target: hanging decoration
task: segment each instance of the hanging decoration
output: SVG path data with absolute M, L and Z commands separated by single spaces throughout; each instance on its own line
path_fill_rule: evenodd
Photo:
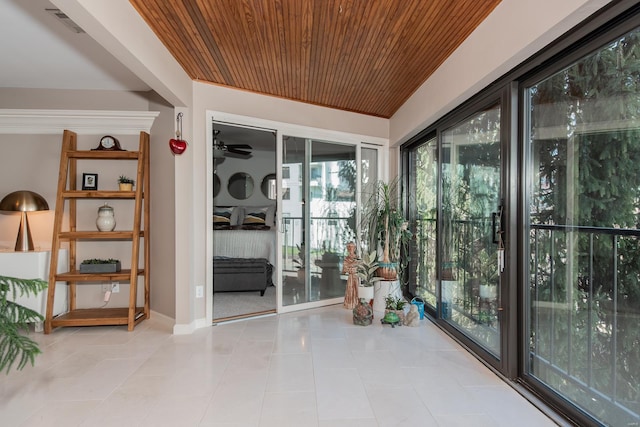
M 170 148 L 174 155 L 179 155 L 183 153 L 186 149 L 188 144 L 185 140 L 181 139 L 182 135 L 182 121 L 183 113 L 181 112 L 177 114 L 176 122 L 177 120 L 176 131 L 176 139 L 170 139 L 169 144 Z

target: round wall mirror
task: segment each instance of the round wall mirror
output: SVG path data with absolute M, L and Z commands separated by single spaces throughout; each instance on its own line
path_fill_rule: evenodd
M 213 197 L 215 197 L 219 194 L 221 187 L 221 183 L 219 178 L 215 173 L 213 176 Z
M 228 187 L 228 191 L 230 195 L 236 199 L 243 200 L 249 198 L 253 194 L 254 188 L 254 183 L 253 179 L 249 174 L 242 172 L 238 172 L 233 175 L 229 178 Z
M 267 174 L 263 179 L 261 185 L 261 191 L 265 197 L 271 200 L 276 200 L 276 192 L 277 188 L 276 183 L 276 174 Z

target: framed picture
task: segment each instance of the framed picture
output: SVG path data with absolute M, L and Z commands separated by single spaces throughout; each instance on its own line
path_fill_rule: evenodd
M 98 186 L 98 174 L 92 173 L 83 173 L 82 180 L 82 190 L 97 190 Z

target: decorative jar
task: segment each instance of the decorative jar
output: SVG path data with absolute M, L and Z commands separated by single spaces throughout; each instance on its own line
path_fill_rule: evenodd
M 98 209 L 98 216 L 96 220 L 96 224 L 99 231 L 112 231 L 115 229 L 116 223 L 114 215 L 114 209 L 106 203 Z

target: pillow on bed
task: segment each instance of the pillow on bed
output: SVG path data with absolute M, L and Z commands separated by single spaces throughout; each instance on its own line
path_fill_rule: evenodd
M 246 218 L 247 214 L 254 212 L 259 212 L 260 214 L 265 213 L 264 224 L 270 227 L 275 227 L 275 221 L 276 205 L 269 205 L 267 206 L 259 206 L 251 207 L 247 206 L 243 208 L 244 210 L 244 217 Z M 246 223 L 244 220 L 242 223 Z
M 242 224 L 243 214 L 243 208 L 240 206 L 215 206 L 213 220 L 214 226 L 219 225 L 230 225 L 232 226 Z
M 231 226 L 231 219 L 233 212 L 234 207 L 214 207 L 213 222 L 214 227 L 228 226 L 227 227 Z
M 260 225 L 264 226 L 268 224 L 266 224 L 266 219 L 268 207 L 256 208 L 246 207 L 244 214 L 244 219 L 241 225 Z

